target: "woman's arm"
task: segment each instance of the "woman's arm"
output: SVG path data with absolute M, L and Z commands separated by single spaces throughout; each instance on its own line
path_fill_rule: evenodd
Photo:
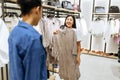
M 81 42 L 79 41 L 77 41 L 77 63 L 80 64 L 80 60 L 81 50 Z

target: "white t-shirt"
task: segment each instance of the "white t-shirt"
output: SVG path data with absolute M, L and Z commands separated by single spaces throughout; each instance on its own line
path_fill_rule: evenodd
M 76 33 L 77 41 L 81 41 L 81 36 L 82 36 L 80 31 L 76 29 L 74 29 L 75 33 Z

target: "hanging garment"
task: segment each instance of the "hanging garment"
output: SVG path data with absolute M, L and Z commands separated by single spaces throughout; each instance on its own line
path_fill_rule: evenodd
M 118 51 L 118 44 L 115 43 L 112 37 L 111 36 L 108 42 L 107 41 L 106 49 L 106 53 L 117 53 Z
M 6 64 L 7 64 L 9 60 L 8 53 L 8 40 L 9 32 L 7 27 L 3 21 L 4 20 L 0 19 L 0 67 L 2 67 Z
M 120 40 L 120 27 L 119 30 L 119 34 L 116 36 L 114 36 L 114 42 L 117 44 L 119 44 Z
M 96 20 L 98 21 L 93 21 L 91 24 L 91 28 L 90 32 L 92 36 L 91 49 L 92 50 L 99 51 L 103 51 L 104 53 L 104 46 L 105 42 L 104 41 L 105 27 L 105 21 L 101 20 Z
M 58 60 L 59 66 L 59 74 L 61 78 L 61 79 L 68 80 L 76 80 L 80 77 L 79 66 L 76 62 L 76 56 L 74 55 L 77 55 L 77 41 L 75 31 L 73 29 L 65 28 L 66 29 L 62 30 L 57 34 L 53 36 L 53 45 L 52 52 L 52 56 L 55 57 L 56 60 Z
M 38 24 L 38 25 L 34 27 L 42 36 L 43 38 L 42 37 L 43 41 L 43 45 L 44 47 L 48 47 L 50 43 L 49 38 L 48 31 L 49 33 L 48 27 L 45 25 L 47 25 L 46 20 L 47 22 L 46 18 L 42 18 Z
M 60 25 L 61 25 L 61 21 L 59 19 L 55 18 L 49 18 L 43 17 L 45 18 L 42 18 L 37 26 L 35 26 L 35 28 L 40 34 L 41 32 L 43 39 L 42 37 L 43 41 L 43 44 L 46 49 L 47 53 L 47 66 L 49 66 L 49 62 L 50 64 L 53 60 L 53 57 L 51 57 L 51 50 L 52 46 L 51 48 L 52 40 L 53 32 L 58 29 L 59 29 Z
M 105 32 L 105 22 L 103 20 L 100 20 L 96 21 L 92 21 L 91 24 L 89 31 L 93 36 L 98 37 L 103 37 Z
M 77 26 L 76 30 L 77 28 L 77 41 L 81 41 L 81 48 L 89 49 L 89 36 L 87 26 L 87 24 L 84 18 L 79 18 L 81 19 L 76 19 L 76 25 L 77 23 L 76 27 Z
M 77 26 L 76 24 L 77 28 L 75 29 L 77 29 L 77 33 L 78 33 L 77 37 L 77 41 L 80 41 L 78 40 L 82 41 L 82 40 L 88 33 L 86 21 L 82 18 L 81 19 L 77 19 L 76 22 Z
M 107 42 L 106 49 L 106 53 L 117 53 L 118 51 L 118 43 L 117 45 L 114 41 L 114 37 L 110 36 L 115 33 L 115 30 L 117 30 L 118 32 L 119 28 L 118 30 L 113 28 L 115 28 L 115 23 L 114 22 L 116 21 L 112 20 L 110 21 L 108 21 L 107 24 L 105 31 L 105 37 L 104 37 L 106 44 Z
M 104 48 L 105 42 L 103 37 L 98 37 L 92 36 L 92 39 L 91 50 L 100 51 L 104 52 Z
M 65 19 L 66 18 L 59 18 L 59 19 L 61 23 L 61 25 L 64 25 Z
M 120 24 L 118 19 L 114 20 L 111 20 L 110 23 L 111 30 L 111 34 L 114 38 L 114 35 L 119 34 L 119 25 L 120 27 L 119 23 Z
M 10 32 L 11 32 L 14 27 L 18 24 L 19 20 L 19 18 L 15 16 L 11 17 L 7 16 L 6 18 L 5 16 L 5 22 Z
M 80 23 L 80 20 L 78 18 L 76 21 L 77 26 L 76 24 L 76 29 L 77 41 L 82 41 L 83 35 L 83 29 Z
M 44 47 L 46 47 L 50 46 L 50 45 L 52 41 L 53 32 L 56 30 L 58 30 L 61 24 L 61 21 L 59 19 L 55 18 L 47 18 L 45 17 L 39 22 L 38 27 L 39 25 L 39 30 L 37 31 L 41 31 L 40 32 L 43 36 L 43 41 Z
M 110 21 L 107 21 L 106 24 L 105 28 L 105 32 L 104 37 L 105 43 L 109 43 L 109 41 L 111 37 L 111 30 Z

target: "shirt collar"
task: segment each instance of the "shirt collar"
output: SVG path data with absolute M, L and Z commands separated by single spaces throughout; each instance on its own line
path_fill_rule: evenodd
M 18 24 L 20 28 L 21 27 L 22 27 L 30 30 L 34 32 L 38 32 L 33 28 L 33 26 L 25 22 L 21 21 L 20 20 Z

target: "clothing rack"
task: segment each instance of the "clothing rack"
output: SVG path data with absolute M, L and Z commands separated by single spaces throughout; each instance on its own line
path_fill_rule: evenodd
M 108 2 L 107 9 L 108 7 L 107 13 L 106 11 L 104 12 L 96 12 L 95 9 L 96 5 L 97 7 L 96 2 L 98 0 L 93 0 L 93 4 L 92 13 L 92 21 L 96 18 L 98 17 L 103 18 L 105 18 L 107 21 L 113 19 L 111 18 L 116 18 L 114 16 L 119 16 L 120 14 L 120 13 L 110 13 L 109 10 L 110 6 L 112 6 L 112 0 L 107 0 Z M 106 46 L 107 48 L 107 44 L 105 41 L 104 48 L 104 52 L 100 55 L 98 56 L 101 56 L 102 54 L 103 57 L 114 58 L 116 59 L 116 57 L 108 57 L 108 54 L 106 54 L 106 48 L 107 50 Z M 91 34 L 90 37 L 90 47 L 89 51 L 91 51 L 92 42 L 93 38 Z M 118 51 L 118 53 L 120 53 L 120 49 Z M 93 55 L 97 55 L 97 56 L 99 55 L 95 54 Z M 98 5 L 101 7 L 103 6 Z M 119 49 L 120 47 L 120 46 L 119 44 Z M 104 1 L 105 0 L 103 0 L 103 1 Z M 105 10 L 106 10 L 106 9 L 105 8 Z M 119 17 L 117 17 L 117 18 L 118 18 Z M 94 53 L 94 50 L 93 51 Z M 88 53 L 89 53 L 89 52 L 88 51 Z
M 7 12 L 6 10 L 8 9 L 11 10 L 18 10 L 19 12 L 20 8 L 18 7 L 16 7 L 6 6 L 6 3 L 17 4 L 16 2 L 7 0 L 2 0 L 2 15 L 5 15 Z M 2 16 L 2 17 L 5 22 L 5 16 Z M 11 13 L 15 14 L 16 13 L 12 12 Z M 8 12 L 9 14 L 10 12 L 10 11 Z
M 54 14 L 54 16 L 61 17 L 59 16 L 71 14 L 77 16 L 75 17 L 80 18 L 80 12 L 75 12 L 75 11 L 62 8 L 58 8 L 54 6 L 47 5 L 43 5 L 43 13 L 52 14 Z M 6 6 L 5 3 L 17 4 L 17 2 L 6 0 L 2 0 L 2 15 L 5 15 L 3 14 L 7 11 L 5 11 L 6 9 L 15 10 L 21 10 L 19 9 L 21 8 L 17 7 Z M 3 21 L 5 19 L 3 16 Z M 79 0 L 79 4 L 80 2 L 80 0 Z M 80 6 L 80 4 L 78 5 Z
M 51 14 L 57 17 L 63 17 L 61 16 L 71 14 L 75 15 L 75 16 L 80 18 L 80 12 L 75 12 L 75 11 L 62 8 L 58 8 L 53 6 L 46 5 L 43 5 L 43 14 L 48 14 L 46 15 Z M 1 2 L 2 6 L 1 4 L 2 10 L 2 18 L 5 22 L 5 17 L 6 13 L 8 16 L 8 14 L 12 15 L 10 14 L 15 15 L 19 15 L 13 11 L 10 10 L 13 10 L 20 11 L 19 5 L 18 7 L 13 7 L 6 5 L 6 3 L 15 4 L 16 4 L 18 3 L 13 1 L 7 0 L 2 0 Z M 1 75 L 0 80 L 9 80 L 9 70 L 8 72 L 9 67 L 7 63 L 5 66 L 6 67 L 1 67 L 0 70 L 0 77 Z M 79 0 L 79 4 L 80 2 L 80 0 Z M 6 11 L 9 10 L 11 11 Z M 80 7 L 80 4 L 79 5 Z

